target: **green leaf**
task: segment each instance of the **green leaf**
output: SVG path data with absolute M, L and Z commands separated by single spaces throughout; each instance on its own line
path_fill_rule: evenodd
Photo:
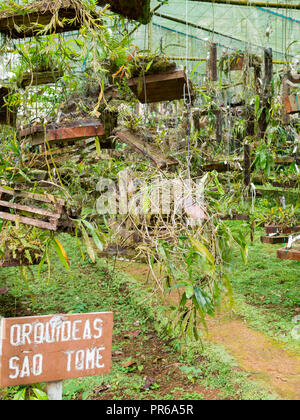
M 100 251 L 101 253 L 103 250 L 103 243 L 102 243 L 96 230 L 93 225 L 89 222 L 85 220 L 82 221 L 89 230 L 90 231 L 95 244 Z
M 194 295 L 194 291 L 193 286 L 190 285 L 186 287 L 185 292 L 187 299 L 189 299 Z
M 190 236 L 190 241 L 192 245 L 195 249 L 198 252 L 209 261 L 209 262 L 214 268 L 215 261 L 213 256 L 211 253 L 204 244 L 197 240 L 191 237 Z
M 63 247 L 58 245 L 59 241 L 54 238 L 53 243 L 55 249 L 57 254 L 59 257 L 62 263 L 66 269 L 69 273 L 69 274 L 73 279 L 68 261 L 68 259 L 67 261 L 64 254 L 62 251 Z
M 88 254 L 94 264 L 96 259 L 95 252 L 92 245 L 89 237 L 83 225 L 81 225 L 81 229 L 83 237 L 84 240 L 86 245 Z
M 43 391 L 38 388 L 33 388 L 33 391 L 36 396 L 38 400 L 49 400 L 48 395 Z

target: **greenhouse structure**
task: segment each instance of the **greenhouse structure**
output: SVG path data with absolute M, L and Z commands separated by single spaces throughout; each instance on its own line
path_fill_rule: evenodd
M 300 400 L 300 160 L 300 2 L 291 0 L 0 0 L 0 400 L 102 400 L 100 414 L 136 417 L 146 414 L 165 417 L 171 415 L 200 416 L 199 400 Z

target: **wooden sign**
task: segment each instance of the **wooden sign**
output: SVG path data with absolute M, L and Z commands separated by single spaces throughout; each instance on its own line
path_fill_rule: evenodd
M 42 382 L 53 382 L 73 378 L 106 374 L 110 372 L 111 362 L 113 314 L 107 311 L 106 313 L 68 314 L 15 318 L 2 318 L 0 326 L 0 387 L 30 384 Z

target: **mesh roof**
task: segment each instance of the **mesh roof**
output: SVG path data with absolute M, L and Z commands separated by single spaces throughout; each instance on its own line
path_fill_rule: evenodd
M 228 49 L 228 52 L 236 50 L 245 50 L 262 55 L 265 47 L 272 47 L 274 60 L 284 61 L 287 53 L 289 61 L 300 59 L 300 43 L 299 39 L 300 21 L 300 10 L 292 9 L 273 9 L 265 7 L 242 6 L 238 6 L 183 0 L 169 0 L 169 3 L 161 6 L 153 17 L 152 38 L 152 51 L 159 51 L 161 46 L 164 53 L 171 56 L 206 58 L 210 41 L 218 44 L 218 54 L 221 55 L 223 49 Z M 135 42 L 142 48 L 148 48 L 148 30 L 142 25 L 135 35 Z M 154 0 L 150 3 L 153 9 L 159 2 Z M 293 2 L 289 0 L 285 3 L 298 4 L 298 0 Z M 182 23 L 172 20 L 172 18 L 183 20 Z M 188 65 L 194 68 L 195 62 Z

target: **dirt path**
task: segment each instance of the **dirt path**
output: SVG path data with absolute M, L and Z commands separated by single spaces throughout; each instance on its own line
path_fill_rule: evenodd
M 232 320 L 225 316 L 208 320 L 209 328 L 208 340 L 224 346 L 239 364 L 240 369 L 252 374 L 253 379 L 263 381 L 269 389 L 275 391 L 281 398 L 285 399 L 300 400 L 300 356 L 289 352 L 283 348 L 278 343 L 264 335 L 264 334 L 252 329 L 240 320 Z M 131 275 L 137 280 L 144 282 L 148 275 L 148 267 L 142 264 L 123 263 L 118 263 L 119 268 Z
M 261 333 L 250 328 L 243 322 L 239 320 L 227 320 L 223 318 L 215 319 L 208 322 L 209 335 L 208 339 L 218 344 L 224 345 L 239 364 L 241 369 L 253 373 L 253 379 L 257 379 L 261 380 L 277 392 L 282 398 L 287 399 L 300 400 L 300 358 L 295 354 L 290 353 L 281 347 L 278 343 Z

